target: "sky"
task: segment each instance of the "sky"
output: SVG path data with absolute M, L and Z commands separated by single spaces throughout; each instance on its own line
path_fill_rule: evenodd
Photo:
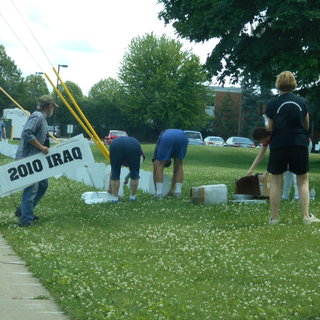
M 162 5 L 157 3 L 157 0 L 92 0 L 88 1 L 70 0 L 1 0 L 0 23 L 0 44 L 4 45 L 7 54 L 22 72 L 24 77 L 37 72 L 46 72 L 55 84 L 56 77 L 52 70 L 52 66 L 58 69 L 58 65 L 65 65 L 69 67 L 60 67 L 60 76 L 64 82 L 68 80 L 78 84 L 86 96 L 91 87 L 101 80 L 109 77 L 116 78 L 124 55 L 132 39 L 152 32 L 158 36 L 165 34 L 172 39 L 176 39 L 184 44 L 183 50 L 190 50 L 200 57 L 201 62 L 204 63 L 208 54 L 210 54 L 218 40 L 213 39 L 205 43 L 191 43 L 176 36 L 174 28 L 170 25 L 166 26 L 163 21 L 158 19 L 158 13 L 162 10 Z M 34 35 L 32 37 L 30 29 Z

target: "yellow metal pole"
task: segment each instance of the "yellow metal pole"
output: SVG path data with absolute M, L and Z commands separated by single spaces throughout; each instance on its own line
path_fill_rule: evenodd
M 76 109 L 77 110 L 89 129 L 92 134 L 93 135 L 100 146 L 101 148 L 105 150 L 106 154 L 108 154 L 108 160 L 110 160 L 110 158 L 109 151 L 101 141 L 96 132 L 84 114 L 79 106 L 70 92 L 67 87 L 62 80 L 58 72 L 57 72 L 54 67 L 53 69 L 61 84 L 70 98 L 74 105 Z
M 83 128 L 94 142 L 102 153 L 107 159 L 108 160 L 110 160 L 109 152 L 105 147 L 104 149 L 100 147 L 98 140 L 97 142 L 95 138 L 93 135 L 74 111 L 70 105 L 66 100 L 61 93 L 55 86 L 49 77 L 45 72 L 44 74 L 45 76 L 53 88 L 54 90 L 72 114 L 78 122 Z
M 54 85 L 50 78 L 49 77 L 45 72 L 44 74 L 50 83 L 57 94 L 63 102 L 67 107 L 69 110 L 79 123 L 84 129 L 90 137 L 90 138 L 94 138 L 90 131 L 86 128 L 84 124 L 74 111 L 70 105 L 63 96 L 60 92 Z
M 0 86 L 0 90 L 13 102 L 29 117 L 30 115 L 30 113 L 28 112 L 15 100 L 1 87 Z
M 30 117 L 30 113 L 28 112 L 15 100 L 1 87 L 0 86 L 0 90 L 13 102 L 29 117 Z M 51 134 L 49 132 L 50 137 L 56 141 L 58 143 L 60 143 L 60 141 L 55 137 Z

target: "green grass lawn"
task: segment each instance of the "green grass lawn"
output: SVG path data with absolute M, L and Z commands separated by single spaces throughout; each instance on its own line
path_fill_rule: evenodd
M 185 164 L 185 181 L 183 185 L 183 197 L 179 199 L 154 200 L 151 195 L 138 192 L 139 202 L 129 202 L 127 189 L 125 197 L 119 204 L 108 203 L 89 206 L 80 201 L 81 193 L 94 190 L 84 184 L 69 181 L 64 178 L 50 180 L 48 192 L 36 211 L 40 218 L 39 224 L 29 228 L 17 228 L 14 207 L 20 200 L 21 192 L 1 199 L 1 214 L 0 231 L 6 238 L 36 277 L 46 286 L 61 307 L 73 320 L 132 319 L 172 320 L 233 319 L 298 319 L 313 320 L 320 319 L 320 225 L 303 225 L 298 203 L 289 201 L 281 203 L 281 224 L 276 226 L 267 224 L 270 213 L 269 204 L 242 204 L 229 202 L 223 205 L 192 205 L 189 198 L 189 191 L 192 186 L 226 183 L 231 200 L 235 185 L 234 181 L 245 174 L 258 151 L 254 149 L 222 148 L 190 146 Z M 311 154 L 310 186 L 314 187 L 320 198 L 320 154 Z M 151 170 L 151 161 L 154 145 L 142 145 L 147 157 L 142 169 Z M 318 199 L 311 202 L 310 212 L 320 216 L 319 203 Z M 95 158 L 99 161 L 104 160 L 93 146 Z M 12 160 L 0 156 L 0 165 Z M 262 173 L 266 166 L 266 159 L 258 169 Z M 172 167 L 165 171 L 171 176 Z

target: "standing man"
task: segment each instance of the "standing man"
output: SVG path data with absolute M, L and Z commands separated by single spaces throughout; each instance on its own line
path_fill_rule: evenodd
M 163 188 L 163 175 L 164 167 L 170 166 L 171 158 L 175 159 L 174 160 L 173 172 L 170 189 L 167 195 L 170 196 L 174 195 L 181 196 L 182 190 L 182 186 L 184 174 L 183 167 L 183 160 L 186 156 L 188 143 L 188 139 L 186 135 L 183 130 L 177 129 L 167 129 L 159 136 L 154 153 L 153 166 L 153 174 L 156 191 L 156 198 L 162 198 Z
M 56 107 L 59 107 L 55 102 L 53 97 L 49 95 L 44 95 L 39 98 L 37 107 L 37 111 L 33 112 L 27 121 L 23 129 L 19 146 L 16 155 L 16 159 L 20 159 L 26 157 L 34 155 L 41 152 L 48 155 L 49 149 L 49 144 L 48 131 L 47 118 L 52 116 Z M 25 188 L 22 195 L 22 201 L 16 212 L 16 216 L 20 218 L 19 226 L 31 226 L 34 221 L 39 219 L 33 214 L 35 206 L 44 195 L 48 187 L 48 179 L 45 179 Z
M 2 118 L 0 118 L 0 141 L 3 141 L 1 140 L 6 139 L 6 133 L 5 124 Z
M 118 196 L 120 185 L 120 180 L 121 166 L 125 166 L 129 167 L 130 173 L 130 196 L 129 201 L 136 201 L 136 194 L 138 186 L 139 181 L 140 161 L 141 157 L 144 157 L 139 141 L 136 138 L 132 137 L 121 136 L 113 140 L 110 145 L 110 156 L 111 170 L 110 185 L 109 192 L 114 196 L 112 202 L 118 202 L 119 198 Z
M 268 103 L 266 112 L 269 122 L 269 130 L 271 131 L 270 148 L 270 153 L 268 165 L 268 172 L 272 174 L 271 181 L 270 202 L 272 215 L 268 222 L 274 225 L 278 223 L 283 173 L 288 170 L 297 175 L 297 181 L 299 192 L 299 197 L 304 223 L 319 223 L 320 219 L 316 218 L 313 214 L 309 213 L 309 182 L 308 178 L 309 164 L 309 155 L 308 150 L 309 140 L 308 136 L 309 122 L 308 104 L 305 99 L 291 92 L 296 89 L 297 83 L 295 77 L 290 71 L 284 71 L 278 75 L 275 83 L 276 87 L 279 91 L 280 95 L 269 103 Z

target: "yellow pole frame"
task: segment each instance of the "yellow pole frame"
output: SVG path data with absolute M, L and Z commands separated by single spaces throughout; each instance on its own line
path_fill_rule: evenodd
M 0 90 L 16 105 L 29 117 L 30 116 L 29 112 L 28 112 L 15 100 L 1 87 L 0 86 Z M 56 141 L 58 143 L 60 143 L 60 141 L 55 137 L 51 134 L 49 132 L 50 137 Z
M 101 151 L 104 150 L 104 152 L 107 156 L 107 159 L 110 160 L 110 158 L 109 151 L 101 141 L 99 137 L 84 114 L 72 95 L 69 90 L 65 84 L 62 80 L 59 74 L 54 67 L 53 70 L 67 94 L 70 98 L 73 104 L 80 115 L 84 121 L 87 126 L 94 137 L 93 141 L 95 141 L 98 147 Z
M 82 127 L 97 146 L 101 152 L 106 158 L 106 159 L 110 161 L 110 158 L 109 151 L 101 142 L 99 138 L 98 142 L 95 137 L 85 125 L 81 119 L 78 116 L 67 101 L 66 100 L 61 93 L 53 83 L 47 74 L 48 73 L 44 73 L 45 76 L 53 88 L 54 90 L 75 118 Z

